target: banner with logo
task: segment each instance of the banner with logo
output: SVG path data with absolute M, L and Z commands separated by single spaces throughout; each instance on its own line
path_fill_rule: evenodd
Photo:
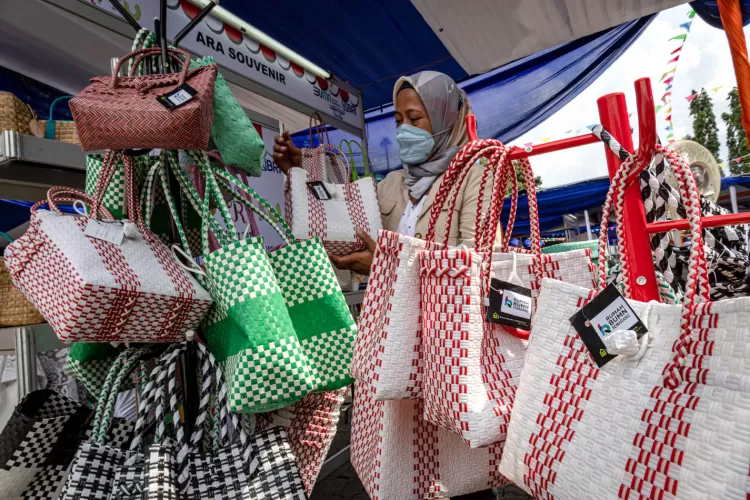
M 180 43 L 181 47 L 202 56 L 212 56 L 218 64 L 247 78 L 359 129 L 362 125 L 361 116 L 362 110 L 360 97 L 337 86 L 331 81 L 316 76 L 277 54 L 269 48 L 246 36 L 235 28 L 208 14 Z M 200 12 L 200 8 L 185 0 L 167 0 L 167 35 L 170 40 L 193 18 Z M 142 26 L 153 30 L 153 19 L 159 16 L 159 0 L 132 0 L 123 4 Z M 106 0 L 92 0 L 93 4 L 120 18 L 119 12 Z

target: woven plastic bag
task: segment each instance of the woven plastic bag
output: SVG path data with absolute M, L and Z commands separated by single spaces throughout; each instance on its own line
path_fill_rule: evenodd
M 533 173 L 527 159 L 519 162 L 526 182 L 531 230 L 532 252 L 528 254 L 509 253 L 508 243 L 516 213 L 518 193 L 515 167 L 506 157 L 510 151 L 496 140 L 470 142 L 465 149 L 474 153 L 463 161 L 474 162 L 477 156 L 489 157 L 488 169 L 494 169 L 492 204 L 485 216 L 480 203 L 477 209 L 477 236 L 474 248 L 447 248 L 421 252 L 421 285 L 423 333 L 425 419 L 459 434 L 472 448 L 486 446 L 503 440 L 510 420 L 516 386 L 524 360 L 528 331 L 521 331 L 485 321 L 492 278 L 507 280 L 530 289 L 533 298 L 538 294 L 540 277 L 549 277 L 568 281 L 585 286 L 593 286 L 593 269 L 588 251 L 577 251 L 548 255 L 541 255 L 539 224 Z M 512 185 L 513 199 L 503 247 L 493 251 L 492 243 L 508 182 Z
M 500 471 L 535 497 L 567 499 L 666 498 L 743 498 L 747 495 L 750 464 L 750 437 L 745 429 L 750 417 L 750 391 L 748 381 L 750 361 L 745 348 L 750 340 L 750 299 L 744 298 L 708 302 L 708 279 L 701 232 L 699 195 L 688 165 L 672 151 L 657 145 L 656 151 L 664 156 L 674 172 L 686 209 L 692 243 L 686 295 L 682 306 L 628 301 L 649 332 L 639 340 L 637 353 L 622 353 L 599 369 L 568 319 L 596 296 L 596 291 L 544 279 L 526 361 L 522 372 Z M 614 177 L 604 206 L 600 239 L 599 283 L 605 283 L 606 222 L 614 209 L 622 257 L 627 255 L 623 213 L 625 185 L 639 161 L 634 157 L 624 163 Z M 627 276 L 629 262 L 622 262 L 626 297 L 630 292 Z

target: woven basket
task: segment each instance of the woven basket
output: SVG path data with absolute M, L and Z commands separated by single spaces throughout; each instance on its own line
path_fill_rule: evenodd
M 30 107 L 11 93 L 7 92 L 0 92 L 0 131 L 7 130 L 11 130 L 22 134 L 31 135 L 32 131 L 30 127 L 30 123 L 36 120 L 36 115 Z
M 61 121 L 57 120 L 55 126 L 55 131 L 54 140 L 74 144 L 80 145 L 80 142 L 75 122 L 71 121 Z M 39 120 L 41 126 L 41 130 L 45 130 L 47 125 L 47 120 Z
M 41 315 L 27 299 L 17 290 L 13 287 L 9 273 L 4 264 L 4 259 L 0 257 L 0 327 L 22 326 L 43 323 L 44 319 Z

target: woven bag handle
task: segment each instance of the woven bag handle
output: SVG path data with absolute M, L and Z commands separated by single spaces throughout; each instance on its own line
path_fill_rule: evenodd
M 368 160 L 360 142 L 355 140 L 342 139 L 338 147 L 343 150 L 345 144 L 349 155 L 351 164 L 351 177 L 352 181 L 356 181 L 359 178 L 354 159 L 354 152 L 352 148 L 353 145 L 359 147 L 363 160 L 363 176 L 366 177 L 370 176 Z
M 316 111 L 310 114 L 309 129 L 309 136 L 310 148 L 313 148 L 313 128 L 317 134 L 320 145 L 327 144 L 331 144 L 330 137 L 324 122 L 320 114 Z
M 137 68 L 143 58 L 162 53 L 159 48 L 146 48 L 133 51 L 120 58 L 113 71 L 111 82 L 111 87 L 113 90 L 117 88 L 120 81 L 119 75 L 121 66 L 127 61 L 134 58 L 133 69 Z M 179 61 L 182 66 L 181 70 L 178 74 L 177 82 L 178 86 L 185 82 L 190 61 L 190 57 L 189 53 L 181 49 L 171 48 L 167 48 L 170 57 Z M 165 85 L 167 80 L 162 78 L 155 82 L 154 86 L 159 85 Z M 184 60 L 180 59 L 179 55 L 183 56 Z M 145 91 L 148 87 L 144 87 Z
M 42 205 L 47 205 L 51 210 L 60 215 L 64 215 L 57 205 L 58 202 L 68 202 L 72 203 L 78 201 L 82 201 L 92 206 L 94 202 L 94 198 L 83 192 L 75 189 L 63 186 L 54 186 L 48 190 L 47 199 L 36 202 L 31 208 L 31 212 L 38 210 Z M 116 219 L 106 207 L 100 208 L 107 219 L 114 220 Z
M 97 402 L 94 420 L 92 427 L 92 440 L 99 444 L 104 444 L 105 439 L 112 422 L 116 403 L 116 399 L 124 381 L 137 367 L 142 357 L 149 350 L 146 348 L 131 348 L 120 353 L 109 370 L 101 389 Z

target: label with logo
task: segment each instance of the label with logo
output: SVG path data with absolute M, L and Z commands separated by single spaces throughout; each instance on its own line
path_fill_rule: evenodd
M 600 368 L 617 356 L 608 353 L 602 340 L 617 330 L 634 330 L 639 338 L 648 331 L 645 326 L 614 285 L 610 284 L 589 303 L 570 318 L 571 323 L 590 352 L 592 357 Z
M 316 199 L 321 200 L 330 200 L 331 196 L 325 186 L 323 182 L 319 181 L 312 182 L 308 182 L 306 183 L 308 187 L 312 192 Z
M 84 234 L 87 236 L 112 243 L 118 246 L 121 246 L 124 236 L 124 227 L 122 223 L 117 221 L 105 222 L 92 219 L 88 219 L 87 225 Z
M 157 100 L 168 109 L 173 109 L 181 106 L 193 99 L 198 92 L 186 83 L 184 83 L 170 92 L 161 96 L 157 97 Z
M 531 289 L 496 279 L 492 279 L 489 297 L 489 302 L 487 310 L 486 319 L 489 322 L 524 330 L 529 330 L 531 325 L 532 305 Z

